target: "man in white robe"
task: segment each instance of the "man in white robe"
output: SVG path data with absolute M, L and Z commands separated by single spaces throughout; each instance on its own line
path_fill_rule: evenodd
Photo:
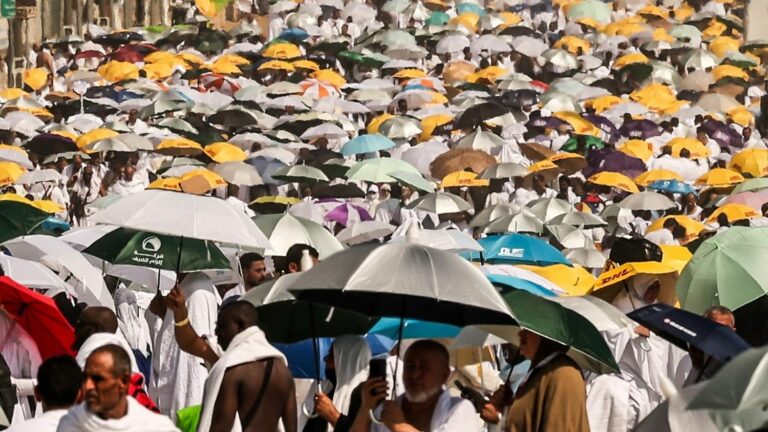
M 4 313 L 0 313 L 0 331 L 7 339 L 0 352 L 7 364 L 11 374 L 11 382 L 16 386 L 18 401 L 14 407 L 12 425 L 22 422 L 33 417 L 35 413 L 31 409 L 28 398 L 33 396 L 34 380 L 42 361 L 37 345 L 28 333 Z

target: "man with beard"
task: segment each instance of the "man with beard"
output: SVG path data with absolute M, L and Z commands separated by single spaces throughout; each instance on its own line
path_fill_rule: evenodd
M 351 431 L 356 432 L 395 432 L 438 431 L 442 432 L 455 431 L 469 432 L 482 430 L 483 424 L 470 401 L 452 396 L 445 386 L 450 374 L 449 355 L 445 347 L 438 343 L 430 340 L 420 340 L 411 345 L 406 352 L 404 358 L 403 380 L 406 393 L 395 401 L 385 401 L 387 392 L 386 380 L 382 378 L 371 378 L 364 385 L 362 390 L 363 408 L 358 413 Z M 372 424 L 368 410 L 373 410 L 376 417 L 381 419 L 382 424 Z

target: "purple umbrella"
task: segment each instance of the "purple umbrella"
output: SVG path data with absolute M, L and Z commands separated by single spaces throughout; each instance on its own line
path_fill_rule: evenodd
M 588 166 L 582 170 L 583 175 L 587 178 L 597 173 L 606 171 L 609 172 L 619 172 L 631 178 L 638 176 L 647 170 L 646 165 L 639 159 L 626 154 L 622 152 L 610 149 L 604 149 L 599 151 L 591 152 L 588 157 Z
M 620 136 L 619 132 L 613 123 L 608 119 L 602 116 L 592 113 L 586 113 L 582 115 L 582 116 L 596 126 L 605 134 L 607 138 L 605 141 L 611 143 L 615 143 Z
M 326 214 L 325 219 L 327 221 L 333 221 L 338 223 L 345 227 L 352 223 L 363 221 L 369 221 L 373 219 L 368 212 L 364 208 L 346 203 L 332 209 L 331 211 Z
M 555 117 L 550 117 L 544 116 L 532 119 L 526 123 L 526 128 L 542 128 L 557 129 L 561 126 L 566 126 L 570 131 L 573 128 L 566 122 Z
M 707 135 L 717 142 L 722 147 L 739 148 L 743 148 L 743 137 L 725 123 L 711 118 L 705 120 L 702 124 L 702 128 L 706 131 Z
M 619 132 L 622 136 L 633 139 L 645 139 L 660 135 L 661 133 L 661 128 L 653 121 L 645 119 L 631 119 L 629 120 L 625 120 L 621 127 L 619 128 Z

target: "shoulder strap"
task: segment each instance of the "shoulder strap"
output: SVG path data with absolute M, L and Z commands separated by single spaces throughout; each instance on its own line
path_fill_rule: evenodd
M 275 359 L 273 358 L 269 358 L 265 367 L 264 375 L 260 389 L 253 406 L 249 412 L 244 419 L 241 419 L 242 423 L 246 425 L 250 423 L 257 413 L 260 406 L 266 393 L 271 377 L 273 367 Z

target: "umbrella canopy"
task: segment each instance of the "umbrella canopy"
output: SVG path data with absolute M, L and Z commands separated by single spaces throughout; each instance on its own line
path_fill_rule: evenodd
M 597 329 L 587 318 L 563 305 L 521 290 L 512 290 L 503 296 L 519 323 L 519 327 L 564 345 L 569 348 L 566 354 L 572 358 L 584 369 L 600 373 L 614 373 L 618 371 L 619 367 L 604 340 Z M 512 327 L 503 328 L 499 326 L 482 326 L 482 328 L 515 344 L 519 344 L 518 330 Z
M 395 227 L 390 224 L 378 221 L 373 220 L 369 221 L 362 221 L 358 223 L 350 225 L 345 228 L 336 235 L 337 240 L 342 243 L 350 246 L 367 242 L 383 238 L 391 234 L 395 231 Z
M 504 301 L 483 274 L 470 263 L 451 253 L 407 242 L 381 245 L 360 245 L 341 252 L 319 263 L 300 277 L 292 284 L 291 291 L 300 299 L 336 306 L 371 316 L 392 316 L 426 320 L 462 326 L 481 323 L 504 324 L 514 323 L 514 319 Z M 469 286 L 474 288 L 467 292 Z
M 386 158 L 377 158 L 375 159 L 369 159 L 362 161 L 350 168 L 346 175 L 347 179 L 357 181 L 365 181 L 377 183 L 394 183 L 398 181 L 387 174 L 397 171 L 403 171 L 418 174 L 418 171 L 411 165 L 398 159 Z
M 147 190 L 127 196 L 93 216 L 95 223 L 103 223 L 137 230 L 188 238 L 214 241 L 257 249 L 267 249 L 271 247 L 268 239 L 246 215 L 221 199 L 161 190 Z
M 289 165 L 274 171 L 271 175 L 272 178 L 289 182 L 309 183 L 328 182 L 328 178 L 320 169 L 307 165 L 299 164 L 301 165 Z
M 586 229 L 599 227 L 608 225 L 608 223 L 600 217 L 590 213 L 571 211 L 557 216 L 549 220 L 547 223 L 551 225 L 556 225 L 561 224 L 579 227 Z
M 750 348 L 749 344 L 728 327 L 702 316 L 664 304 L 654 304 L 636 310 L 630 313 L 629 317 L 648 328 L 658 335 L 684 350 L 688 351 L 692 347 L 697 349 L 711 356 L 720 361 L 725 362 Z
M 531 213 L 543 221 L 547 222 L 560 215 L 575 211 L 574 207 L 567 201 L 557 198 L 552 197 L 550 198 L 543 198 L 531 201 L 526 206 L 530 209 Z
M 338 223 L 345 227 L 359 223 L 363 221 L 371 221 L 373 219 L 367 210 L 359 206 L 353 205 L 349 203 L 345 203 L 332 209 L 326 214 L 324 218 L 326 221 L 330 221 Z
M 645 191 L 643 192 L 635 193 L 627 197 L 619 203 L 620 207 L 632 210 L 665 210 L 676 207 L 675 203 L 665 195 L 660 194 L 653 192 Z
M 395 147 L 395 143 L 390 139 L 385 136 L 378 134 L 367 134 L 365 135 L 361 135 L 345 143 L 340 150 L 343 155 L 347 156 L 357 154 L 371 153 L 382 150 L 386 150 Z
M 55 356 L 66 355 L 73 355 L 71 347 L 74 342 L 74 330 L 59 310 L 55 302 L 50 298 L 35 292 L 23 286 L 6 276 L 0 276 L 0 303 L 13 320 L 25 330 L 35 342 L 43 361 Z
M 30 233 L 45 220 L 49 217 L 49 213 L 43 211 L 33 206 L 32 203 L 22 197 L 18 197 L 24 201 L 6 200 L 0 200 L 0 243 L 20 236 L 26 235 Z
M 734 310 L 764 295 L 766 291 L 766 266 L 762 264 L 768 253 L 765 246 L 765 240 L 768 235 L 768 228 L 756 228 L 734 227 L 703 242 L 696 251 L 689 265 L 683 270 L 677 285 L 681 305 L 684 309 L 701 314 L 710 306 L 721 305 Z
M 301 243 L 308 244 L 316 249 L 320 255 L 320 259 L 324 259 L 344 249 L 343 245 L 329 232 L 321 225 L 310 220 L 293 216 L 289 213 L 273 214 L 258 216 L 254 219 L 255 225 L 267 235 L 272 246 L 265 251 L 266 255 L 284 256 L 292 245 Z
M 570 265 L 570 263 L 557 249 L 540 239 L 530 236 L 519 234 L 509 234 L 507 235 L 501 235 L 489 236 L 478 241 L 485 249 L 484 257 L 487 262 L 494 263 L 526 264 L 541 265 L 563 264 Z
M 631 179 L 620 173 L 604 171 L 591 176 L 588 180 L 589 182 L 605 186 L 613 187 L 631 193 L 636 193 L 640 191 Z
M 473 207 L 459 196 L 445 192 L 436 192 L 425 195 L 408 205 L 409 209 L 421 210 L 431 212 L 439 215 L 442 214 L 456 213 L 466 211 Z

